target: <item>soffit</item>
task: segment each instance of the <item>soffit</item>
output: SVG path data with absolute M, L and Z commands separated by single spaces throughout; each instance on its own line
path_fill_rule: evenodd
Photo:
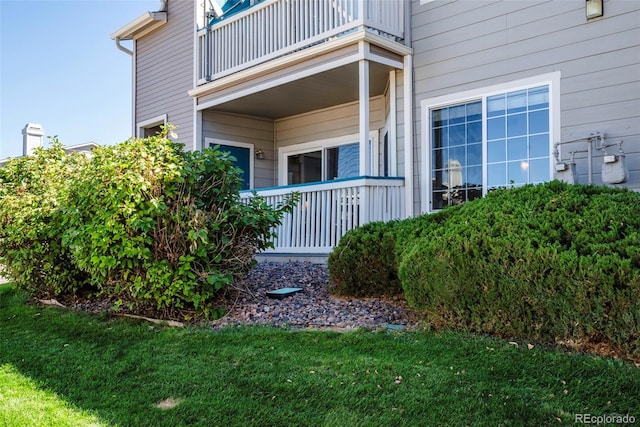
M 111 34 L 111 39 L 128 40 L 133 40 L 142 36 L 150 32 L 163 25 L 167 22 L 167 12 L 146 12 L 146 13 L 127 24 Z
M 272 119 L 278 119 L 359 100 L 359 64 L 355 62 L 284 84 L 215 106 L 215 110 L 238 114 L 261 117 Z M 388 74 L 393 68 L 386 65 L 370 62 L 370 71 L 369 75 L 370 85 L 370 96 L 376 96 L 384 93 L 388 80 Z

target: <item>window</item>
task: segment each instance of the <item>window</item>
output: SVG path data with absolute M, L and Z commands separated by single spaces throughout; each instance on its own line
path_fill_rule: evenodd
M 137 123 L 137 129 L 136 133 L 138 138 L 144 138 L 152 136 L 156 136 L 161 130 L 161 126 L 166 126 L 167 122 L 167 115 L 165 114 Z
M 550 180 L 550 167 L 549 90 L 548 86 L 544 86 L 493 96 L 487 98 L 487 167 L 488 177 L 487 184 L 489 189 L 513 184 L 517 186 L 529 183 L 538 183 Z
M 209 147 L 218 146 L 220 150 L 229 152 L 233 158 L 232 160 L 235 166 L 241 170 L 241 175 L 242 181 L 241 190 L 248 190 L 253 189 L 253 176 L 254 148 L 253 144 L 242 143 L 238 142 L 219 140 L 211 138 L 205 138 L 205 142 Z
M 352 141 L 357 140 L 357 134 L 333 139 L 302 144 L 280 148 L 280 164 L 287 166 L 280 175 L 280 182 L 289 185 L 330 180 L 349 178 L 360 176 L 360 144 Z M 372 174 L 377 173 L 373 160 L 377 158 L 377 133 L 373 132 L 370 135 L 369 148 L 371 155 L 371 161 L 369 168 Z
M 288 172 L 288 176 L 287 185 L 318 181 L 322 181 L 322 151 L 315 151 L 311 152 L 303 153 L 288 156 L 287 164 Z
M 434 110 L 431 112 L 432 140 L 431 168 L 432 174 L 432 191 L 433 209 L 440 209 L 446 205 L 457 204 L 482 196 L 482 105 L 480 100 Z
M 430 178 L 425 184 L 423 194 L 427 211 L 439 210 L 448 205 L 460 204 L 482 196 L 493 189 L 548 181 L 551 177 L 551 156 L 552 136 L 559 134 L 559 120 L 552 115 L 559 114 L 553 94 L 557 93 L 554 87 L 559 82 L 559 73 L 552 73 L 546 82 L 534 79 L 463 94 L 453 97 L 454 102 L 448 102 L 447 96 L 423 102 L 422 107 L 426 117 L 424 133 L 426 137 L 424 161 L 428 168 L 424 176 Z

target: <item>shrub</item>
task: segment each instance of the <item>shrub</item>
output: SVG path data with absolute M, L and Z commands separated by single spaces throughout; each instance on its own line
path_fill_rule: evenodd
M 347 232 L 342 238 L 338 246 L 329 254 L 328 261 L 330 286 L 329 292 L 340 295 L 365 296 L 394 295 L 402 293 L 401 285 L 397 275 L 395 252 L 396 241 L 395 222 L 384 223 L 380 222 L 372 222 Z
M 160 135 L 144 139 L 133 139 L 118 145 L 96 148 L 84 175 L 72 185 L 66 213 L 63 243 L 68 247 L 78 267 L 90 275 L 92 284 L 102 293 L 132 307 L 151 307 L 161 311 L 193 309 L 206 316 L 212 315 L 212 300 L 220 290 L 253 266 L 255 252 L 270 246 L 273 226 L 279 223 L 282 214 L 293 206 L 294 200 L 290 198 L 277 208 L 271 208 L 258 196 L 245 203 L 238 198 L 241 179 L 228 154 L 212 148 L 199 152 L 184 152 L 181 146 Z
M 373 222 L 348 231 L 329 255 L 328 262 L 330 285 L 329 291 L 334 294 L 357 296 L 389 296 L 402 294 L 403 290 L 398 275 L 398 263 L 407 249 L 412 247 L 414 240 L 420 236 L 428 233 L 449 215 L 450 210 L 446 210 L 433 215 L 425 215 L 401 221 L 379 222 Z
M 450 327 L 550 342 L 566 342 L 584 345 L 604 343 L 620 348 L 633 357 L 640 357 L 640 309 L 636 302 L 640 296 L 640 194 L 625 190 L 588 186 L 572 186 L 553 181 L 549 184 L 492 192 L 484 198 L 455 208 L 451 218 L 427 235 L 417 239 L 401 260 L 399 274 L 407 299 L 411 305 L 424 310 L 433 325 Z
M 85 156 L 78 154 L 67 155 L 59 141 L 54 137 L 51 147 L 47 149 L 37 148 L 32 156 L 13 159 L 0 168 L 0 265 L 4 266 L 3 274 L 22 288 L 40 297 L 49 297 L 63 293 L 74 292 L 87 282 L 88 276 L 76 267 L 69 251 L 62 243 L 61 210 L 68 198 L 68 183 L 77 180 L 81 169 L 87 160 Z
M 59 142 L 55 140 L 50 149 L 39 149 L 31 156 L 13 160 L 0 170 L 0 265 L 4 265 L 4 273 L 20 287 L 38 296 L 51 297 L 75 293 L 83 287 L 127 305 L 134 310 L 153 309 L 170 316 L 176 310 L 208 316 L 215 315 L 213 304 L 220 291 L 253 266 L 255 253 L 270 246 L 274 227 L 295 203 L 296 196 L 285 199 L 280 206 L 273 208 L 257 195 L 246 202 L 240 199 L 239 192 L 241 179 L 228 154 L 213 148 L 198 152 L 184 152 L 181 145 L 169 141 L 164 134 L 146 139 L 133 139 L 118 145 L 95 148 L 90 159 L 79 154 L 67 155 Z

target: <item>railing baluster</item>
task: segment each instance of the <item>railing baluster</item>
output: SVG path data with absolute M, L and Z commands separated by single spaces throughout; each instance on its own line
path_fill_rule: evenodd
M 338 244 L 341 238 L 347 231 L 371 221 L 385 221 L 402 218 L 404 186 L 403 181 L 396 178 L 357 178 L 352 180 L 335 183 L 329 181 L 312 185 L 305 185 L 298 190 L 287 187 L 265 190 L 264 201 L 272 206 L 276 206 L 284 201 L 285 195 L 292 191 L 300 191 L 300 200 L 292 212 L 284 215 L 280 226 L 273 230 L 278 234 L 273 240 L 275 251 L 285 252 L 326 251 Z M 252 197 L 251 193 L 242 193 L 241 197 L 245 200 Z
M 209 73 L 205 66 L 207 55 L 211 60 L 211 73 L 213 80 L 229 74 L 332 38 L 348 30 L 363 24 L 398 38 L 403 38 L 404 2 L 386 0 L 265 0 L 264 1 L 236 15 L 232 15 L 217 23 L 210 29 L 211 43 L 207 50 L 204 34 L 206 30 L 197 35 L 199 44 L 197 61 L 199 83 Z

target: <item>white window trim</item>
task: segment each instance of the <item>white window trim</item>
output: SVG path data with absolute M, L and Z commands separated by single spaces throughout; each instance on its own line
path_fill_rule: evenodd
M 278 148 L 278 160 L 279 164 L 278 171 L 278 177 L 279 185 L 288 185 L 287 172 L 287 157 L 293 155 L 316 151 L 323 151 L 322 164 L 322 177 L 326 174 L 324 158 L 324 150 L 344 145 L 355 144 L 359 142 L 359 134 L 352 134 L 343 136 L 282 147 Z M 369 138 L 372 148 L 371 156 L 370 175 L 378 176 L 379 170 L 379 134 L 377 130 L 369 131 Z M 359 175 L 368 175 L 361 171 Z
M 204 148 L 210 147 L 212 145 L 223 145 L 240 148 L 244 148 L 249 149 L 249 158 L 250 164 L 249 166 L 250 170 L 249 189 L 252 190 L 254 189 L 254 185 L 255 169 L 254 165 L 255 161 L 255 148 L 254 144 L 235 141 L 213 138 L 209 137 L 205 137 L 205 144 Z
M 487 137 L 485 124 L 486 116 L 486 98 L 495 95 L 545 85 L 549 86 L 549 106 L 550 110 L 549 137 L 549 169 L 550 173 L 549 180 L 553 179 L 553 142 L 559 140 L 561 131 L 560 124 L 560 83 L 561 75 L 560 71 L 554 72 L 523 79 L 512 81 L 447 95 L 422 100 L 420 104 L 422 124 L 421 135 L 421 208 L 422 212 L 432 212 L 431 205 L 432 184 L 431 179 L 431 122 L 429 118 L 432 110 L 477 100 L 481 100 L 483 105 L 483 157 L 482 161 L 483 177 L 483 195 L 486 194 L 487 168 L 487 162 L 485 146 Z
M 140 138 L 144 137 L 144 130 L 150 128 L 160 125 L 167 126 L 168 116 L 167 114 L 164 114 L 136 123 L 136 137 Z

